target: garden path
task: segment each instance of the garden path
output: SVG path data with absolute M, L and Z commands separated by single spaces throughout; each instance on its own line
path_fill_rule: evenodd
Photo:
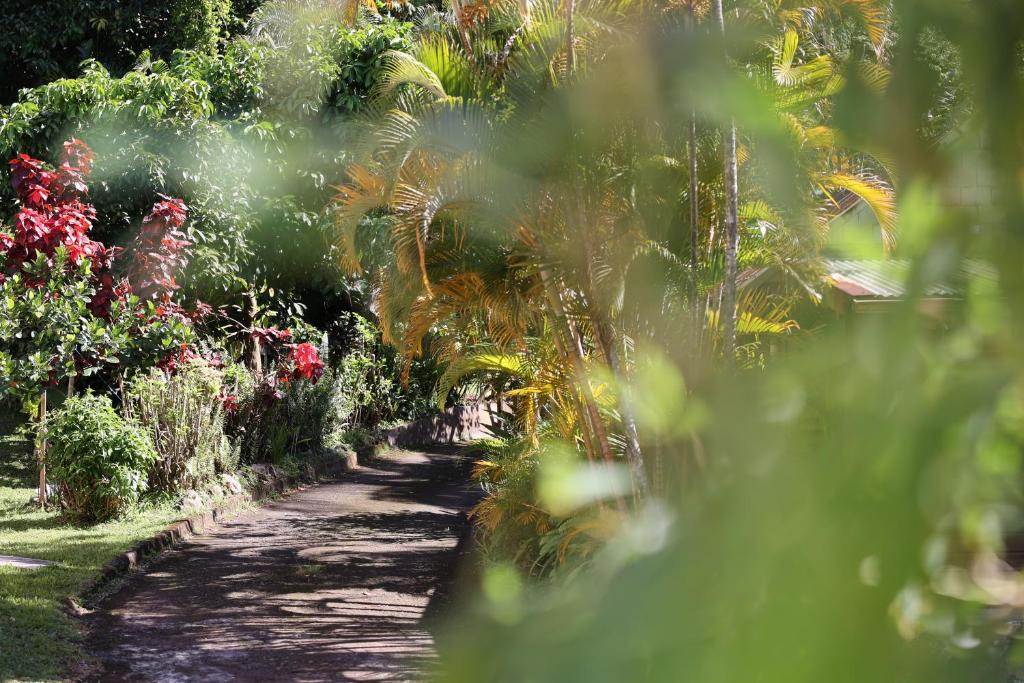
M 87 650 L 99 660 L 91 681 L 292 681 L 415 680 L 417 669 L 433 655 L 433 641 L 423 617 L 440 599 L 455 564 L 457 543 L 466 527 L 466 512 L 476 499 L 463 467 L 450 451 L 439 448 L 426 452 L 393 451 L 339 481 L 306 489 L 226 524 L 158 560 L 88 617 Z

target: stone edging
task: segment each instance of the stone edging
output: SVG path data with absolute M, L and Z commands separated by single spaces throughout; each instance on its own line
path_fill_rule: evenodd
M 289 476 L 269 466 L 264 469 L 270 476 L 260 478 L 250 491 L 228 496 L 211 509 L 176 522 L 154 536 L 140 542 L 131 549 L 116 556 L 103 567 L 95 577 L 86 581 L 74 596 L 67 599 L 69 607 L 76 613 L 83 611 L 80 603 L 88 601 L 114 582 L 146 561 L 194 536 L 204 534 L 220 523 L 237 515 L 243 508 L 252 503 L 265 503 L 276 495 L 297 490 L 304 484 L 316 483 L 323 477 L 340 475 L 358 467 L 355 454 L 348 452 L 328 464 L 322 463 L 307 465 L 301 476 Z
M 480 400 L 450 406 L 442 412 L 425 416 L 416 420 L 386 430 L 383 434 L 386 444 L 393 447 L 410 448 L 428 444 L 452 444 L 470 441 L 491 436 L 489 429 L 495 422 L 498 415 L 510 412 L 509 406 L 503 401 Z

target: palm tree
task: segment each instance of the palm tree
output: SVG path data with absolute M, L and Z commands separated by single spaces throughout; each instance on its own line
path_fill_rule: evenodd
M 723 161 L 725 180 L 725 201 L 724 224 L 725 246 L 725 269 L 720 317 L 723 324 L 724 352 L 727 359 L 731 357 L 735 347 L 737 256 L 739 244 L 738 219 L 738 181 L 737 136 L 735 122 L 730 122 L 724 133 Z M 723 51 L 726 32 L 722 0 L 713 0 L 714 17 L 723 40 Z
M 756 162 L 732 133 L 732 174 L 708 153 L 721 147 L 721 137 L 712 130 L 685 130 L 688 161 L 680 165 L 665 156 L 664 139 L 638 137 L 628 97 L 614 114 L 616 124 L 593 129 L 567 115 L 567 65 L 576 66 L 572 90 L 591 86 L 619 27 L 627 25 L 627 0 L 578 0 L 572 6 L 535 3 L 527 26 L 515 5 L 502 17 L 508 33 L 490 36 L 486 24 L 476 29 L 478 59 L 468 55 L 454 32 L 424 35 L 414 55 L 392 54 L 376 90 L 362 142 L 337 199 L 339 246 L 349 269 L 359 269 L 360 234 L 372 225 L 383 231 L 394 252 L 372 275 L 376 283 L 375 306 L 387 339 L 399 347 L 407 362 L 427 350 L 427 339 L 437 330 L 429 349 L 456 369 L 482 342 L 493 341 L 492 359 L 519 357 L 532 339 L 543 338 L 573 380 L 558 400 L 558 412 L 541 406 L 540 415 L 573 414 L 573 438 L 591 461 L 626 460 L 637 499 L 651 486 L 637 418 L 624 398 L 634 368 L 628 350 L 642 337 L 659 343 L 679 336 L 655 333 L 670 328 L 695 284 L 702 295 L 732 287 L 730 303 L 700 323 L 721 333 L 720 343 L 731 359 L 738 334 L 750 339 L 792 331 L 784 300 L 735 290 L 738 253 L 732 249 L 732 272 L 693 262 L 705 237 L 694 231 L 699 219 L 713 225 L 734 208 L 733 225 L 765 226 L 765 236 L 744 246 L 746 262 L 778 263 L 801 278 L 802 263 L 818 243 L 805 237 L 804 226 L 820 224 L 820 211 L 797 212 L 778 204 L 758 182 Z M 766 106 L 777 111 L 780 131 L 793 136 L 794 166 L 808 182 L 799 183 L 801 206 L 820 206 L 834 187 L 855 187 L 885 203 L 891 196 L 881 181 L 863 173 L 855 158 L 844 155 L 821 117 L 840 82 L 838 67 L 826 61 L 798 62 L 791 39 L 764 49 L 774 67 L 759 81 Z M 640 176 L 652 156 L 689 174 L 691 259 L 689 267 L 664 248 L 647 207 L 678 203 L 680 184 L 653 188 Z M 651 258 L 665 265 L 652 298 L 632 289 L 631 278 Z M 538 403 L 555 402 L 549 394 L 534 393 Z M 741 168 L 746 175 L 741 199 L 737 179 Z

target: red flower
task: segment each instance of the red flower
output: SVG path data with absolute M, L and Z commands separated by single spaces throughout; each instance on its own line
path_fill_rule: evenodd
M 186 344 L 181 344 L 178 350 L 173 352 L 157 363 L 157 367 L 170 373 L 174 374 L 180 366 L 200 356 Z
M 225 413 L 230 416 L 236 415 L 240 407 L 237 395 L 228 393 L 222 392 L 220 398 Z
M 306 379 L 315 383 L 322 376 L 324 369 L 324 364 L 320 358 L 316 347 L 309 342 L 291 345 L 287 363 L 291 369 L 290 378 L 295 379 Z M 289 374 L 282 375 L 282 380 L 288 379 Z

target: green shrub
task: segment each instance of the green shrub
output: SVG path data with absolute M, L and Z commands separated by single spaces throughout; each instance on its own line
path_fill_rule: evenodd
M 385 442 L 381 433 L 375 430 L 361 426 L 354 426 L 340 433 L 336 437 L 337 443 L 346 445 L 357 454 L 360 462 L 367 462 L 373 459 L 384 446 Z
M 223 374 L 200 358 L 183 363 L 172 373 L 156 369 L 135 378 L 128 388 L 125 404 L 126 413 L 139 422 L 151 435 L 158 455 L 149 472 L 149 484 L 155 491 L 173 493 L 196 488 L 213 479 L 217 474 L 232 471 L 237 467 L 238 457 L 224 433 L 224 412 L 221 395 L 223 384 Z
M 304 380 L 284 383 L 269 379 L 256 383 L 247 370 L 239 367 L 232 370 L 233 382 L 228 382 L 226 391 L 236 397 L 237 407 L 227 426 L 227 431 L 239 453 L 240 461 L 249 464 L 270 462 L 277 464 L 284 459 L 319 454 L 329 443 L 338 423 L 336 406 L 339 400 L 338 383 L 333 372 L 328 368 L 316 383 Z
M 87 58 L 95 58 L 114 72 L 123 72 L 133 65 L 136 55 L 146 48 L 165 58 L 176 48 L 212 51 L 228 27 L 241 28 L 241 22 L 232 17 L 232 4 L 227 0 L 172 0 L 165 2 L 146 0 L 50 0 L 38 3 L 21 3 L 16 11 L 5 12 L 6 29 L 0 36 L 0 72 L 5 75 L 0 91 L 4 101 L 9 101 L 20 88 L 34 86 L 53 79 L 75 74 L 81 61 Z
M 147 471 L 157 458 L 152 442 L 138 425 L 121 417 L 112 407 L 108 397 L 89 394 L 68 399 L 50 418 L 47 429 L 49 444 L 48 463 L 50 475 L 58 484 L 60 504 L 69 516 L 81 522 L 94 522 L 106 520 L 132 509 L 147 488 Z
M 363 428 L 372 432 L 380 428 L 413 420 L 436 410 L 431 397 L 439 376 L 436 363 L 430 359 L 413 360 L 407 382 L 400 381 L 402 360 L 393 347 L 383 342 L 380 331 L 374 324 L 356 313 L 346 313 L 339 317 L 344 330 L 342 342 L 345 352 L 336 363 L 337 399 L 335 404 L 339 428 L 345 432 Z

